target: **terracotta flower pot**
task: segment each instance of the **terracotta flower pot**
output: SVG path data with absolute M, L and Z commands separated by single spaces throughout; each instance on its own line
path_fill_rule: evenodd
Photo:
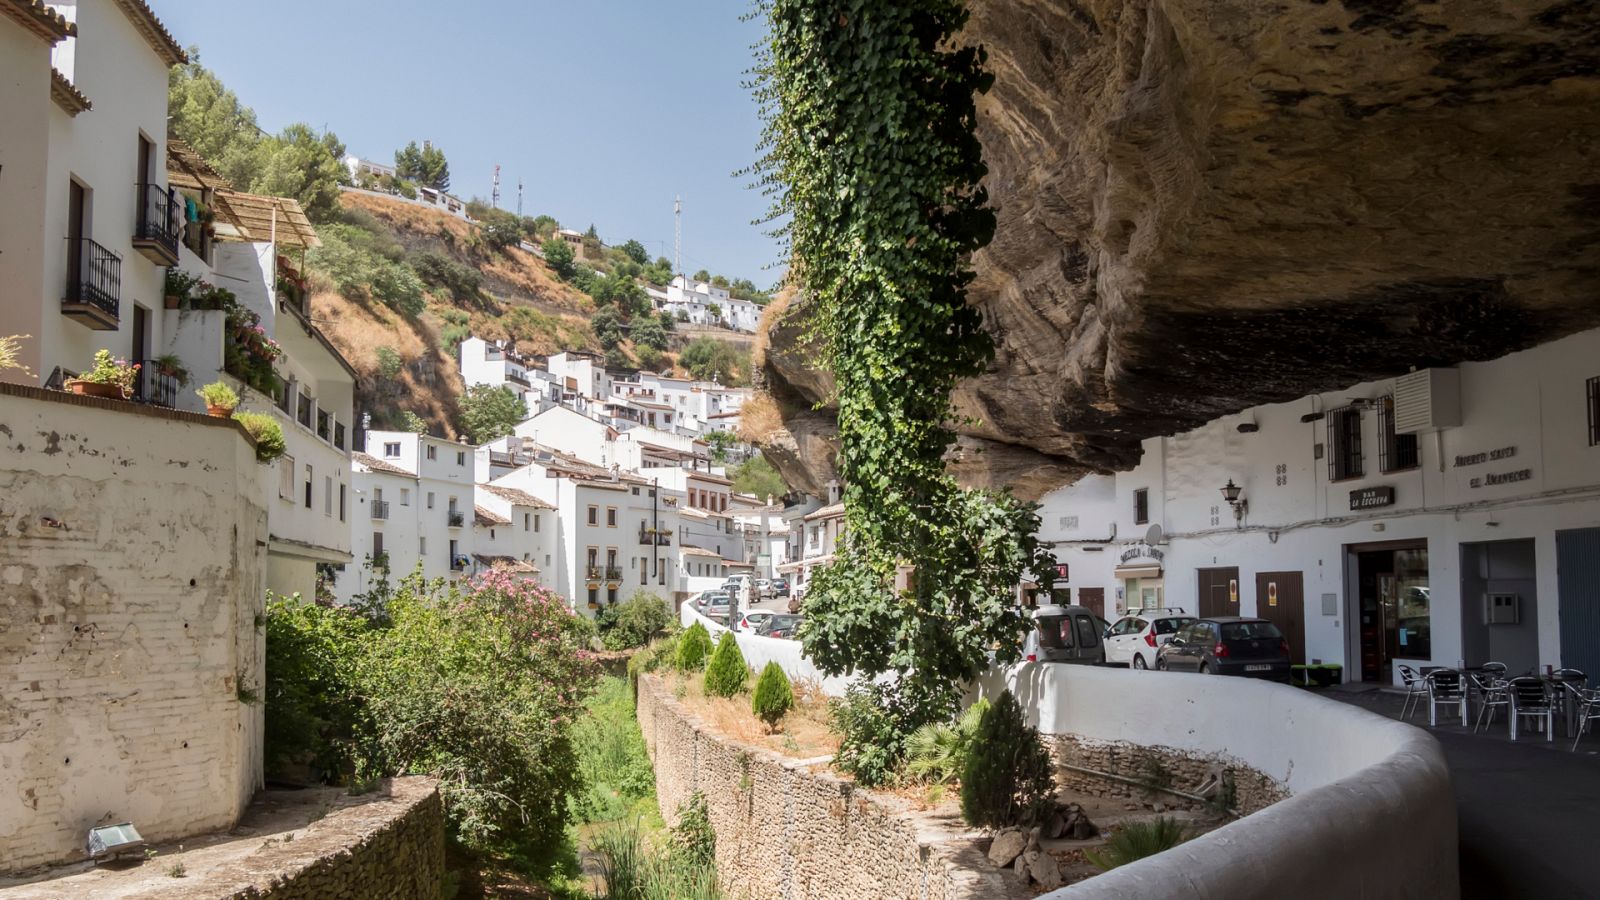
M 210 416 L 226 418 L 231 417 L 233 411 L 233 407 L 218 406 L 207 404 L 207 411 Z
M 181 299 L 180 295 L 172 294 L 168 294 L 164 296 L 164 305 L 166 309 L 178 309 L 180 305 Z
M 73 394 L 109 399 L 126 400 L 129 394 L 120 385 L 85 381 L 78 379 L 73 379 L 66 382 L 67 387 Z

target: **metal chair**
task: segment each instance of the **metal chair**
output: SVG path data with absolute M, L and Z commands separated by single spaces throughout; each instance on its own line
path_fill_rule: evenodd
M 1465 727 L 1468 714 L 1468 698 L 1462 674 L 1455 669 L 1435 669 L 1425 675 L 1430 713 L 1429 720 L 1430 727 L 1437 726 L 1437 711 L 1440 706 L 1457 706 L 1460 722 Z
M 1510 736 L 1512 741 L 1517 741 L 1519 721 L 1523 718 L 1544 719 L 1547 741 L 1554 741 L 1554 727 L 1555 705 L 1551 698 L 1548 686 L 1540 677 L 1523 676 L 1509 680 L 1508 686 L 1510 721 Z
M 1402 709 L 1402 720 L 1408 720 L 1410 715 L 1420 708 L 1422 699 L 1427 696 L 1428 690 L 1424 680 L 1417 670 L 1408 665 L 1401 664 L 1396 666 L 1406 689 L 1405 700 Z
M 1481 725 L 1485 729 L 1492 727 L 1495 715 L 1498 709 L 1509 706 L 1508 682 L 1491 671 L 1486 669 L 1483 673 L 1470 676 L 1480 694 L 1482 704 L 1474 722 L 1473 732 L 1477 733 Z M 1487 713 L 1487 722 L 1484 721 Z
M 1507 671 L 1508 667 L 1504 663 L 1492 661 L 1483 664 L 1480 669 L 1485 672 L 1492 673 L 1497 676 L 1503 677 Z
M 1600 688 L 1592 689 L 1583 689 L 1567 685 L 1566 689 L 1572 691 L 1579 699 L 1578 721 L 1575 733 L 1573 745 L 1571 749 L 1575 752 L 1584 733 L 1589 730 L 1589 721 L 1600 718 Z

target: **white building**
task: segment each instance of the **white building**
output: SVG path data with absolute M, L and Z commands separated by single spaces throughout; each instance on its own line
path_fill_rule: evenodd
M 474 336 L 462 341 L 459 350 L 461 375 L 466 386 L 506 387 L 524 401 L 529 415 L 539 412 L 547 394 L 547 381 L 538 378 L 533 374 L 544 367 L 537 360 L 518 353 L 501 342 L 490 341 Z
M 701 326 L 718 327 L 753 333 L 757 331 L 762 307 L 750 301 L 733 298 L 727 290 L 703 281 L 694 281 L 682 275 L 674 277 L 664 293 L 653 290 L 649 292 L 659 309 L 669 313 L 679 320 Z
M 1295 661 L 1341 664 L 1347 681 L 1396 682 L 1395 668 L 1505 662 L 1514 673 L 1549 665 L 1600 671 L 1600 360 L 1600 331 L 1589 331 L 1498 359 L 1361 384 L 1221 418 L 1184 434 L 1146 440 L 1140 466 L 1126 473 L 1088 478 L 1044 497 L 1042 538 L 1052 541 L 1068 575 L 1057 596 L 1103 611 L 1107 618 L 1139 606 L 1180 606 L 1192 613 L 1258 615 L 1275 620 L 1289 637 Z M 1229 482 L 1237 487 L 1236 508 L 1224 498 Z

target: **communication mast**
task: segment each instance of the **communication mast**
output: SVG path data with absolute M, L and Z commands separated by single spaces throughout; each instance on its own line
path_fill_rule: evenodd
M 517 188 L 517 215 L 520 219 L 523 214 L 523 183 L 521 178 L 519 177 Z
M 675 217 L 674 264 L 675 274 L 682 275 L 681 258 L 681 196 L 675 197 L 674 212 Z
M 500 193 L 499 187 L 500 183 L 500 165 L 496 164 L 494 168 L 492 186 L 491 203 L 492 207 L 498 209 L 498 205 Z

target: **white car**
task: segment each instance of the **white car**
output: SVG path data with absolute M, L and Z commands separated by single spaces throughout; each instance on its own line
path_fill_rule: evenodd
M 1111 665 L 1127 665 L 1135 669 L 1154 669 L 1158 647 L 1170 641 L 1177 631 L 1196 619 L 1179 610 L 1150 610 L 1133 612 L 1118 620 L 1107 630 L 1104 643 L 1106 662 Z

